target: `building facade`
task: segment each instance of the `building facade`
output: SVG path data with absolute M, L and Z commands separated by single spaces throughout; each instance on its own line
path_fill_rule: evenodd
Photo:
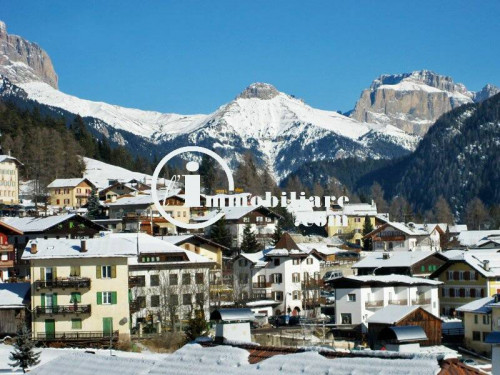
M 66 207 L 79 208 L 83 206 L 87 203 L 92 191 L 96 186 L 89 180 L 85 178 L 71 178 L 69 179 L 57 179 L 53 181 L 47 186 L 50 198 L 50 205 L 60 207 Z
M 375 228 L 375 219 L 377 215 L 377 208 L 373 200 L 371 204 L 363 203 L 350 204 L 350 203 L 345 204 L 343 208 L 337 210 L 333 209 L 331 213 L 335 215 L 343 216 L 346 218 L 340 223 L 336 220 L 328 220 L 327 228 L 327 234 L 329 237 L 334 236 L 344 236 L 348 241 L 362 246 L 363 230 L 366 217 L 368 217 L 373 228 Z
M 0 203 L 8 205 L 14 205 L 19 203 L 19 166 L 23 165 L 15 158 L 8 155 L 0 155 Z

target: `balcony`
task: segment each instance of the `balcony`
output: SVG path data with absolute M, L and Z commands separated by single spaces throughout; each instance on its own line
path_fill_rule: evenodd
M 384 306 L 384 301 L 382 300 L 379 300 L 375 301 L 369 301 L 365 302 L 365 308 L 368 309 L 373 309 L 380 308 Z
M 108 343 L 111 338 L 114 341 L 118 341 L 119 333 L 118 331 L 110 332 L 110 333 L 99 331 L 92 332 L 92 331 L 84 332 L 86 331 L 72 331 L 70 332 L 42 333 L 37 333 L 34 338 L 38 341 L 81 341 L 85 341 L 89 342 L 94 341 L 104 341 Z
M 408 300 L 406 299 L 400 299 L 396 300 L 392 299 L 394 300 L 389 300 L 388 303 L 390 305 L 400 305 L 404 306 L 408 305 Z
M 129 288 L 138 287 L 144 287 L 145 285 L 145 276 L 129 276 L 128 283 Z
M 90 314 L 91 310 L 91 305 L 74 304 L 72 305 L 68 305 L 46 306 L 36 306 L 36 315 L 55 315 L 78 314 Z
M 252 287 L 256 289 L 271 288 L 272 284 L 273 283 L 267 282 L 259 282 L 255 283 L 252 283 Z
M 14 267 L 14 260 L 0 260 L 0 268 L 10 268 Z
M 310 280 L 304 281 L 302 283 L 302 287 L 303 289 L 314 288 L 320 288 L 324 287 L 324 281 L 320 279 L 321 280 L 312 279 L 308 279 Z
M 129 304 L 129 309 L 131 314 L 135 313 L 146 307 L 146 300 L 144 299 L 135 299 L 137 300 L 130 301 Z
M 90 289 L 91 280 L 88 278 L 84 278 L 76 277 L 74 278 L 61 279 L 49 280 L 41 280 L 35 281 L 34 285 L 36 290 L 43 289 Z
M 431 299 L 429 298 L 416 298 L 418 299 L 411 299 L 412 305 L 430 305 L 431 303 Z

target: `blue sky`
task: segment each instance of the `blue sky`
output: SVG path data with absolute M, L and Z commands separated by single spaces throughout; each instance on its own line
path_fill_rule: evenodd
M 426 69 L 451 76 L 471 89 L 478 90 L 487 82 L 500 86 L 500 21 L 500 2 L 496 1 L 383 1 L 260 1 L 125 1 L 35 1 L 1 0 L 0 20 L 6 21 L 9 33 L 20 35 L 41 45 L 51 56 L 60 80 L 60 90 L 78 97 L 138 108 L 181 113 L 209 113 L 233 98 L 253 81 L 270 82 L 281 91 L 301 97 L 310 105 L 324 109 L 347 111 L 353 107 L 361 92 L 380 74 Z

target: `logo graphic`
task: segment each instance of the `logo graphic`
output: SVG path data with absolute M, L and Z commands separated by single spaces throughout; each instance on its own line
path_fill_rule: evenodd
M 313 196 L 306 198 L 305 193 L 283 192 L 280 197 L 273 196 L 271 192 L 266 192 L 264 197 L 240 194 L 212 196 L 205 196 L 205 208 L 219 209 L 219 212 L 214 211 L 210 213 L 207 220 L 195 223 L 187 223 L 174 219 L 164 208 L 173 185 L 179 181 L 181 176 L 173 176 L 166 190 L 158 190 L 158 179 L 161 171 L 172 158 L 181 154 L 191 152 L 198 152 L 212 157 L 222 168 L 227 178 L 229 194 L 235 191 L 232 173 L 226 162 L 216 153 L 208 149 L 197 146 L 186 146 L 168 153 L 159 163 L 155 169 L 152 179 L 151 192 L 154 204 L 163 218 L 178 227 L 186 229 L 201 229 L 212 225 L 224 216 L 223 207 L 258 207 L 262 206 L 267 208 L 280 206 L 285 208 L 290 207 L 300 207 L 306 205 L 317 208 L 325 208 L 324 215 L 317 215 L 312 220 L 305 218 L 295 217 L 295 226 L 301 225 L 308 226 L 314 225 L 323 226 L 328 222 L 329 225 L 342 226 L 347 226 L 347 216 L 328 211 L 334 203 L 341 207 L 349 201 L 348 197 L 342 196 L 337 199 L 335 196 Z M 185 208 L 201 207 L 201 179 L 199 174 L 187 174 L 182 176 L 184 180 L 184 204 Z M 186 171 L 193 173 L 199 170 L 199 162 L 189 160 L 186 164 Z M 159 203 L 163 200 L 163 204 Z
M 234 191 L 234 180 L 230 169 L 226 162 L 216 153 L 208 149 L 197 146 L 186 146 L 173 151 L 166 155 L 159 163 L 155 169 L 152 179 L 152 185 L 151 190 L 153 201 L 160 214 L 169 222 L 179 227 L 187 229 L 201 229 L 213 224 L 223 217 L 224 213 L 220 212 L 205 222 L 197 223 L 186 223 L 176 220 L 169 214 L 165 211 L 164 206 L 160 205 L 160 200 L 158 196 L 157 184 L 160 172 L 169 160 L 178 155 L 189 152 L 199 152 L 207 155 L 215 159 L 222 168 L 227 178 L 229 191 Z M 185 206 L 190 207 L 197 207 L 201 206 L 200 199 L 201 186 L 200 181 L 200 175 L 184 175 L 185 183 Z M 199 165 L 196 161 L 191 161 L 186 164 L 186 169 L 191 172 L 195 172 L 199 169 Z M 166 190 L 163 199 L 165 203 L 170 191 L 171 186 L 178 180 L 172 179 L 170 184 Z

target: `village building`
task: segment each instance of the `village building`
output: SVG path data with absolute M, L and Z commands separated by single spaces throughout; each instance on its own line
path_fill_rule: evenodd
M 500 230 L 496 229 L 494 230 L 462 230 L 459 232 L 452 235 L 450 241 L 454 249 L 471 249 L 483 247 L 490 237 L 500 236 Z M 486 246 L 486 248 L 490 247 L 494 248 L 498 246 Z
M 357 263 L 352 266 L 358 276 L 367 275 L 386 275 L 395 274 L 419 277 L 428 277 L 448 260 L 439 253 L 426 251 L 401 251 L 399 252 L 379 252 L 369 253 Z
M 50 205 L 60 207 L 80 208 L 87 203 L 93 189 L 96 189 L 96 185 L 87 178 L 70 178 L 68 179 L 57 179 L 51 182 L 47 187 L 50 197 Z
M 500 331 L 500 293 L 493 296 L 477 299 L 462 306 L 456 309 L 463 315 L 464 333 L 464 346 L 468 349 L 480 354 L 490 357 L 492 353 L 492 345 L 485 340 L 491 332 Z
M 389 305 L 374 313 L 367 321 L 368 325 L 368 335 L 369 345 L 371 349 L 378 350 L 382 348 L 386 344 L 382 341 L 381 334 L 385 328 L 395 327 L 418 326 L 422 328 L 428 338 L 419 344 L 423 346 L 441 345 L 441 319 L 428 311 L 417 305 Z
M 22 164 L 19 160 L 9 155 L 0 155 L 0 203 L 6 205 L 15 205 L 19 203 L 19 168 Z
M 340 236 L 344 238 L 348 241 L 357 245 L 362 245 L 363 233 L 363 229 L 366 217 L 368 217 L 373 228 L 375 227 L 375 219 L 378 213 L 376 205 L 372 200 L 372 203 L 347 203 L 341 208 L 336 209 L 334 208 L 329 209 L 327 213 L 327 217 L 332 216 L 341 216 L 346 218 L 342 221 L 338 220 L 328 220 L 326 227 L 328 236 Z
M 362 238 L 371 240 L 373 250 L 378 251 L 441 251 L 441 238 L 445 233 L 439 224 L 424 224 L 388 222 L 378 227 L 370 233 L 367 234 Z
M 210 293 L 210 272 L 217 267 L 217 263 L 206 257 L 163 240 L 158 237 L 153 237 L 143 233 L 137 234 L 121 234 L 120 236 L 130 239 L 130 246 L 136 247 L 139 255 L 138 257 L 129 258 L 129 276 L 131 319 L 132 327 L 138 332 L 160 332 L 164 329 L 180 328 L 190 318 L 201 311 L 207 319 L 209 315 Z
M 458 250 L 451 250 L 441 254 L 448 258 L 447 262 L 430 275 L 429 277 L 440 281 L 443 283 L 440 287 L 440 293 L 441 315 L 450 316 L 454 316 L 457 308 L 480 298 L 490 297 L 500 292 L 500 253 L 496 250 L 472 250 L 468 251 Z M 458 315 L 462 314 L 458 311 Z
M 380 310 L 389 305 L 412 306 L 420 306 L 435 316 L 439 316 L 439 304 L 438 287 L 442 282 L 431 280 L 401 275 L 385 275 L 381 276 L 347 276 L 328 281 L 329 288 L 335 291 L 335 299 L 336 309 L 335 314 L 336 324 L 354 328 L 359 327 L 361 331 L 366 332 L 366 326 L 370 317 Z
M 109 234 L 101 237 L 89 239 L 36 239 L 29 242 L 21 259 L 29 261 L 31 278 L 32 334 L 34 339 L 41 342 L 63 341 L 85 342 L 119 340 L 128 340 L 130 336 L 128 274 L 128 257 L 137 257 L 137 249 L 132 240 L 115 234 Z
M 14 268 L 16 259 L 16 255 L 14 245 L 11 243 L 9 243 L 9 236 L 13 236 L 17 235 L 22 236 L 24 232 L 11 226 L 0 220 L 0 283 L 5 282 L 15 275 Z
M 17 333 L 21 327 L 25 326 L 29 327 L 30 323 L 30 314 L 29 312 L 31 307 L 30 300 L 30 292 L 31 290 L 30 283 L 0 283 L 0 338 L 17 334 Z
M 273 300 L 281 303 L 274 309 L 274 315 L 288 314 L 295 315 L 303 315 L 307 313 L 316 314 L 320 306 L 320 293 L 323 283 L 320 276 L 320 266 L 321 258 L 314 252 L 307 252 L 301 249 L 286 232 L 274 247 L 255 253 L 242 253 L 233 261 L 233 267 L 235 299 L 240 301 L 259 300 Z

